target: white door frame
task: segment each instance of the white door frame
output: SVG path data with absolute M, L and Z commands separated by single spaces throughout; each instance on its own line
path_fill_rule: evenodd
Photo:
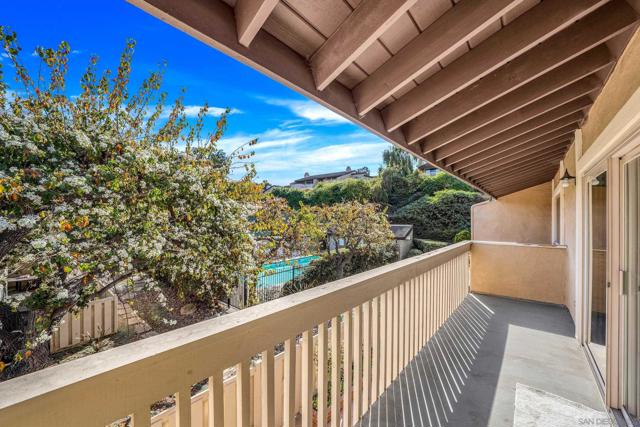
M 587 217 L 588 200 L 587 193 L 589 187 L 584 179 L 605 161 L 609 179 L 613 179 L 608 204 L 609 216 L 608 225 L 611 238 L 609 245 L 609 268 L 607 279 L 609 283 L 607 305 L 607 362 L 605 388 L 605 401 L 608 406 L 618 408 L 622 407 L 622 354 L 620 350 L 622 334 L 620 319 L 620 299 L 621 286 L 619 274 L 620 266 L 620 190 L 620 158 L 630 150 L 632 142 L 640 139 L 640 89 L 638 89 L 617 113 L 588 149 L 582 154 L 582 130 L 576 131 L 576 257 L 574 266 L 576 274 L 574 286 L 576 306 L 576 337 L 582 345 L 586 342 L 588 329 L 586 323 L 589 317 L 585 315 L 587 306 L 586 301 L 588 278 L 586 274 L 588 250 Z

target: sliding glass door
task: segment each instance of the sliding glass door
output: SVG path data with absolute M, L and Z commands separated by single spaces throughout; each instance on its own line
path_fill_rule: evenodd
M 624 395 L 625 406 L 630 415 L 637 417 L 640 415 L 640 390 L 639 363 L 640 346 L 638 334 L 640 330 L 639 300 L 640 274 L 640 157 L 629 159 L 624 159 L 622 171 L 623 191 L 623 246 L 623 261 L 622 278 L 625 312 L 623 320 L 625 334 L 623 354 L 624 366 Z
M 604 382 L 606 368 L 606 337 L 607 315 L 607 264 L 608 256 L 607 233 L 607 172 L 605 171 L 590 180 L 589 185 L 589 269 L 589 322 L 588 347 Z

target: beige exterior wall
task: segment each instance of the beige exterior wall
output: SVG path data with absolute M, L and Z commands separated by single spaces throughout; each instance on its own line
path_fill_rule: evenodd
M 474 205 L 471 210 L 472 234 L 472 240 L 479 240 L 526 243 L 546 244 L 551 242 L 551 183 L 546 183 L 502 197 L 498 199 Z
M 471 255 L 471 291 L 475 292 L 564 305 L 565 301 L 565 292 L 567 284 L 566 268 L 567 264 L 567 253 L 566 248 L 562 246 L 517 244 L 513 243 L 485 242 L 473 241 Z
M 636 32 L 621 56 L 615 68 L 593 106 L 590 110 L 588 118 L 582 127 L 583 141 L 581 154 L 587 151 L 621 108 L 640 86 L 640 32 Z

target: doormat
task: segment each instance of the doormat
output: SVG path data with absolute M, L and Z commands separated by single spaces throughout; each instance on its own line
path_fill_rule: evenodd
M 548 392 L 517 383 L 516 388 L 514 420 L 513 427 L 568 427 L 591 426 L 613 426 L 607 413 L 595 410 L 587 406 Z

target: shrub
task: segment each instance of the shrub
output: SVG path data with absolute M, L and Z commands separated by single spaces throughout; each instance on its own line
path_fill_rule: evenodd
M 347 180 L 319 184 L 307 192 L 307 204 L 314 206 L 324 206 L 348 202 L 358 202 L 363 203 L 371 201 L 372 197 L 372 184 L 370 180 L 360 179 L 345 179 Z
M 303 204 L 308 205 L 307 195 L 308 191 L 286 187 L 275 187 L 270 191 L 273 196 L 285 199 L 291 208 L 297 209 Z
M 470 207 L 483 199 L 479 193 L 449 189 L 436 192 L 433 196 L 424 196 L 400 209 L 391 216 L 391 223 L 406 223 L 414 225 L 414 233 L 417 238 L 445 241 L 452 241 L 455 235 L 461 230 L 470 228 Z
M 462 230 L 455 235 L 454 239 L 454 243 L 456 243 L 467 240 L 471 240 L 471 235 L 470 231 L 465 229 L 466 230 Z
M 423 254 L 423 250 L 422 252 L 421 250 L 416 248 L 411 248 L 413 249 L 410 249 L 407 255 L 408 258 L 416 256 Z
M 282 290 L 282 295 L 289 295 L 307 289 L 322 285 L 335 280 L 339 279 L 337 272 L 338 262 L 335 257 L 324 255 L 322 257 L 313 261 L 304 273 L 293 281 L 286 284 Z M 383 250 L 375 250 L 354 254 L 350 262 L 344 269 L 344 277 L 346 277 L 388 264 L 397 260 L 397 254 L 395 250 L 395 245 L 383 247 Z
M 415 248 L 419 249 L 423 253 L 429 252 L 435 250 L 442 248 L 448 245 L 449 243 L 445 242 L 423 239 L 414 239 L 413 243 Z

